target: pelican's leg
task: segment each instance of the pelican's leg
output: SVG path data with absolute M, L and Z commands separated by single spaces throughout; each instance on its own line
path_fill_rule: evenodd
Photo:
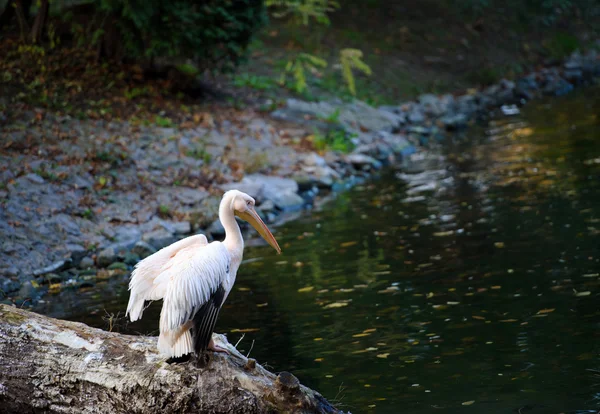
M 228 350 L 219 346 L 215 344 L 212 338 L 211 339 L 208 345 L 207 349 L 212 351 L 215 352 L 219 352 L 223 353 L 230 354 Z

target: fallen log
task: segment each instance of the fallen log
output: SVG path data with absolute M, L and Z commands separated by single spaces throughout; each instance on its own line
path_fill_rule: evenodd
M 209 353 L 209 360 L 199 364 L 195 359 L 183 364 L 169 364 L 156 350 L 157 338 L 119 334 L 89 327 L 84 324 L 50 318 L 0 303 L 0 413 L 42 412 L 75 413 L 260 413 L 268 412 L 331 413 L 340 412 L 318 393 L 304 386 L 291 374 L 285 372 L 275 375 L 241 354 L 221 335 L 214 335 L 216 344 L 229 350 L 230 355 Z

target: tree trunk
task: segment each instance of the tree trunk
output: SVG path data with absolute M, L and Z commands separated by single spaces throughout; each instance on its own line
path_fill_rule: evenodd
M 31 1 L 25 0 L 16 0 L 13 2 L 9 2 L 6 7 L 14 7 L 14 12 L 17 17 L 17 20 L 19 25 L 21 41 L 26 41 L 26 35 L 29 31 L 29 26 L 28 22 L 29 10 L 31 6 Z
M 49 4 L 48 0 L 42 0 L 32 28 L 31 31 L 31 39 L 32 43 L 40 43 L 47 16 L 48 16 Z
M 208 361 L 201 363 L 195 360 L 180 364 L 169 364 L 156 351 L 157 338 L 125 335 L 103 331 L 78 323 L 53 319 L 5 305 L 0 305 L 0 413 L 44 412 L 77 413 L 259 413 L 267 412 L 338 413 L 320 394 L 301 385 L 293 375 L 285 372 L 275 375 L 241 354 L 221 335 L 214 335 L 215 342 L 230 351 L 230 355 L 209 353 Z

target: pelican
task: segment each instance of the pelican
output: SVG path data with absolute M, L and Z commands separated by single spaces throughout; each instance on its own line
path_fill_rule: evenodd
M 129 285 L 130 295 L 127 312 L 132 322 L 141 318 L 147 301 L 164 300 L 160 316 L 158 346 L 160 352 L 171 358 L 179 358 L 194 351 L 198 356 L 207 350 L 218 352 L 228 352 L 213 343 L 212 336 L 219 311 L 231 290 L 235 281 L 237 271 L 242 260 L 244 245 L 243 238 L 235 216 L 249 222 L 267 242 L 280 254 L 281 250 L 276 240 L 255 210 L 255 199 L 238 190 L 231 190 L 224 193 L 219 209 L 219 218 L 225 230 L 226 235 L 223 242 L 216 241 L 209 243 L 204 235 L 190 236 L 162 249 L 141 261 L 135 266 Z

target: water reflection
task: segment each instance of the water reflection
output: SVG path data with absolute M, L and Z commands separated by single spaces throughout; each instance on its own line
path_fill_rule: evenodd
M 470 130 L 468 137 L 457 137 L 445 147 L 442 156 L 418 158 L 406 171 L 388 171 L 380 180 L 353 189 L 318 211 L 276 230 L 284 255 L 275 256 L 265 247 L 250 248 L 217 326 L 240 349 L 276 370 L 292 370 L 301 380 L 352 412 L 516 412 L 549 413 L 598 411 L 597 387 L 597 345 L 600 317 L 597 305 L 600 277 L 600 157 L 598 108 L 594 90 L 570 97 L 529 106 L 520 117 L 494 120 L 485 130 Z M 106 327 L 108 316 L 125 310 L 127 298 L 126 278 L 116 278 L 90 289 L 48 298 L 38 311 Z M 131 332 L 157 333 L 159 306 L 152 306 L 142 322 L 128 325 L 119 320 L 115 329 Z

